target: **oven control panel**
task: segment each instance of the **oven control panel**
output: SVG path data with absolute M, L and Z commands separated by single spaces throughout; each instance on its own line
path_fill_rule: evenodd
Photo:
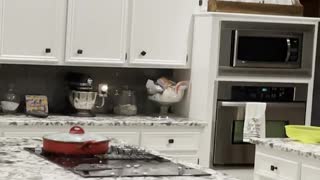
M 252 86 L 232 86 L 231 95 L 232 100 L 237 101 L 258 101 L 269 102 L 273 102 L 277 101 L 278 102 L 291 102 L 295 100 L 295 87 L 272 87 Z

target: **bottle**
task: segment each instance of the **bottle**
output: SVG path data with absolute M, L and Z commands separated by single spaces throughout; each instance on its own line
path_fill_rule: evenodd
M 114 113 L 120 115 L 124 115 L 129 116 L 136 115 L 137 113 L 137 108 L 136 101 L 135 92 L 131 90 L 122 90 L 120 95 L 118 97 L 117 103 L 114 109 Z
M 8 90 L 4 95 L 3 100 L 1 102 L 1 106 L 4 113 L 15 113 L 20 104 L 20 100 L 19 96 L 15 93 L 14 88 L 14 84 L 9 84 L 9 86 Z

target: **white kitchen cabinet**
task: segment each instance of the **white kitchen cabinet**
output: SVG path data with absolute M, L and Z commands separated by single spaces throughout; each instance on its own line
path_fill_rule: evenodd
M 66 132 L 66 131 L 55 129 L 51 129 L 39 131 L 40 130 L 34 131 L 31 129 L 27 129 L 29 130 L 15 130 L 5 131 L 2 133 L 4 137 L 43 137 L 44 135 L 58 133 Z M 119 139 L 124 141 L 127 143 L 135 145 L 139 145 L 139 132 L 102 132 L 96 131 L 98 132 L 93 132 L 91 133 L 97 134 L 108 137 L 113 138 Z M 0 133 L 1 135 L 1 131 Z
M 132 0 L 131 3 L 132 12 L 131 17 L 130 50 L 130 64 L 133 64 L 143 66 L 157 66 L 155 65 L 166 67 L 186 67 L 188 64 L 188 59 L 191 58 L 189 44 L 191 44 L 192 36 L 192 15 L 194 11 L 199 5 L 197 0 Z
M 49 64 L 58 64 L 63 57 L 64 51 L 65 38 L 66 8 L 67 0 L 30 0 L 26 1 L 16 0 L 0 0 L 0 22 L 1 26 L 0 31 L 1 50 L 0 51 L 0 61 L 3 63 L 18 63 Z
M 261 180 L 269 179 L 286 180 L 297 180 L 300 178 L 299 173 L 300 171 L 300 167 L 298 162 L 289 160 L 284 158 L 274 156 L 258 152 L 256 153 L 255 168 L 255 172 L 256 179 Z
M 141 145 L 147 147 L 157 150 L 162 151 L 197 151 L 199 148 L 199 133 L 197 132 L 142 132 L 141 137 Z
M 64 133 L 68 132 L 71 127 L 70 125 L 70 127 L 56 128 L 43 128 L 39 127 L 17 128 L 9 128 L 0 130 L 0 136 L 2 130 L 2 135 L 5 137 L 43 137 L 44 135 L 58 133 Z M 99 129 L 84 127 L 86 132 L 89 133 L 99 134 L 99 135 L 122 140 L 126 142 L 127 143 L 135 145 L 140 145 L 140 133 L 139 131 L 127 130 L 119 130 L 113 131 L 106 129 L 97 128 Z
M 98 66 L 123 67 L 177 68 L 189 68 L 189 59 L 191 59 L 191 50 L 193 27 L 193 13 L 200 9 L 198 0 L 93 0 L 30 0 L 26 1 L 14 0 L 0 0 L 0 62 L 14 64 L 42 64 L 65 65 Z
M 71 64 L 85 64 L 90 65 L 99 64 L 120 65 L 125 62 L 126 54 L 126 40 L 127 18 L 127 0 L 69 0 L 68 7 L 67 39 L 66 50 L 66 63 Z
M 256 146 L 256 151 L 254 173 L 254 180 L 320 180 L 320 161 L 312 156 L 309 157 L 298 154 L 295 150 L 289 149 L 287 153 L 281 150 L 275 149 L 269 146 L 261 146 Z M 284 149 L 286 147 L 281 147 Z
M 301 175 L 301 180 L 320 180 L 320 164 L 319 162 L 318 166 L 314 166 L 306 164 L 302 164 Z
M 200 132 L 182 132 L 164 131 L 141 132 L 141 146 L 153 149 L 158 151 L 165 155 L 174 159 L 197 164 L 199 156 L 198 154 L 199 148 L 199 144 Z
M 83 126 L 86 133 L 90 133 L 97 134 L 107 137 L 114 138 L 122 140 L 126 143 L 138 146 L 149 148 L 158 151 L 162 154 L 177 160 L 183 161 L 196 164 L 199 163 L 199 141 L 202 130 L 202 128 L 176 127 L 158 128 L 141 126 L 141 127 L 133 126 L 135 127 L 124 127 Z M 65 133 L 69 131 L 72 125 L 66 125 L 62 126 L 0 126 L 0 136 L 9 137 L 41 137 L 47 134 L 60 133 Z
M 107 137 L 119 139 L 124 141 L 129 144 L 136 145 L 140 145 L 139 132 L 96 132 L 96 134 L 99 134 Z

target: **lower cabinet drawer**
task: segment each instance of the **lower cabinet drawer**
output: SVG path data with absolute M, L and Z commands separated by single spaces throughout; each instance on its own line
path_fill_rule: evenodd
M 194 133 L 186 132 L 143 132 L 141 136 L 141 146 L 143 146 L 157 150 L 162 151 L 162 150 L 169 151 L 198 151 L 199 147 L 199 134 L 201 133 L 193 132 Z
M 320 180 L 320 168 L 319 166 L 317 167 L 305 164 L 302 164 L 301 175 L 301 180 Z
M 280 180 L 299 180 L 300 178 L 300 171 L 299 162 L 292 161 L 285 159 L 269 155 L 264 154 L 259 152 L 256 153 L 255 166 L 255 171 L 254 169 L 255 176 L 259 176 L 259 178 L 257 179 L 263 180 L 267 180 L 271 179 L 271 180 L 275 179 Z
M 114 138 L 125 141 L 127 143 L 132 145 L 136 145 L 138 146 L 140 145 L 139 138 L 139 133 L 137 132 L 95 132 L 93 133 L 108 137 L 113 138 Z

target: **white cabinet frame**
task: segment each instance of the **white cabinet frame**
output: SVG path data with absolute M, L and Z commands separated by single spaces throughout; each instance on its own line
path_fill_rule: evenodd
M 74 36 L 73 31 L 74 33 L 75 4 L 77 0 L 69 0 L 68 7 L 67 31 L 66 34 L 67 34 L 66 41 L 66 50 L 65 63 L 68 65 L 80 65 L 93 66 L 100 65 L 105 66 L 103 65 L 122 67 L 120 66 L 125 66 L 125 64 L 127 56 L 126 51 L 127 53 L 127 46 L 128 14 L 128 0 L 120 0 L 118 1 L 122 1 L 122 18 L 121 33 L 122 35 L 120 45 L 121 43 L 120 52 L 120 57 L 119 59 L 115 58 L 105 58 L 83 57 L 75 57 L 72 55 L 76 52 L 73 52 L 73 44 L 72 44 Z M 107 33 L 109 32 L 104 32 Z

